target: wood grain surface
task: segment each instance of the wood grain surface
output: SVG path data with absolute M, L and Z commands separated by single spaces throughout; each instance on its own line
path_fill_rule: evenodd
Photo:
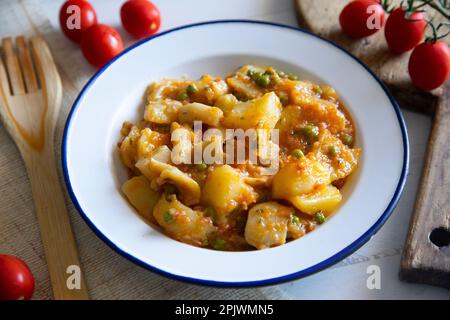
M 448 88 L 439 99 L 434 117 L 432 129 L 428 147 L 426 160 L 423 171 L 421 184 L 418 192 L 414 214 L 411 221 L 408 239 L 405 244 L 401 267 L 400 278 L 406 281 L 425 283 L 450 288 L 450 231 L 450 185 L 450 91 Z M 439 247 L 430 240 L 430 233 L 441 228 L 448 233 L 442 235 Z
M 428 114 L 433 117 L 433 127 L 428 146 L 421 184 L 417 196 L 415 209 L 412 216 L 408 238 L 405 245 L 401 266 L 400 275 L 402 280 L 429 284 L 446 287 L 450 287 L 450 250 L 440 248 L 431 242 L 429 236 L 432 231 L 438 228 L 450 231 L 450 99 L 448 86 L 438 89 L 431 93 L 424 92 L 417 89 L 410 82 L 407 67 L 410 53 L 395 55 L 389 52 L 384 36 L 383 30 L 370 37 L 359 40 L 350 39 L 341 32 L 338 20 L 339 14 L 348 1 L 344 0 L 294 0 L 299 24 L 315 33 L 332 41 L 347 49 L 364 62 L 387 84 L 398 101 L 403 108 Z M 429 13 L 429 18 L 437 22 L 440 18 Z

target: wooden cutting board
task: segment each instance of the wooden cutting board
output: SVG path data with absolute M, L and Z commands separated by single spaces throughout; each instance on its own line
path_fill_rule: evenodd
M 405 281 L 423 283 L 450 288 L 450 86 L 447 82 L 446 87 L 438 89 L 431 93 L 424 92 L 417 89 L 411 84 L 407 70 L 410 53 L 399 55 L 394 55 L 389 52 L 384 36 L 383 30 L 370 37 L 359 40 L 354 40 L 347 37 L 341 32 L 338 19 L 342 9 L 350 1 L 346 0 L 294 0 L 296 8 L 299 25 L 338 44 L 351 52 L 370 67 L 388 86 L 402 108 L 429 114 L 433 119 L 433 124 L 428 146 L 421 184 L 418 192 L 414 211 L 412 215 L 408 237 L 406 241 L 402 258 L 400 272 L 400 278 Z

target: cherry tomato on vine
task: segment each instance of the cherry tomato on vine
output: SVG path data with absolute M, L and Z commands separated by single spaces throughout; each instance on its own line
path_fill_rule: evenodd
M 450 74 L 450 50 L 447 44 L 441 41 L 438 41 L 434 43 L 423 43 L 416 47 L 412 53 L 409 62 L 409 72 L 412 82 L 418 87 L 423 90 L 429 91 L 440 87 L 448 78 Z
M 61 8 L 59 14 L 59 18 L 60 26 L 64 34 L 70 39 L 76 42 L 81 42 L 83 32 L 93 25 L 97 24 L 97 18 L 96 13 L 94 9 L 88 1 L 84 0 L 69 0 L 64 3 Z
M 132 36 L 138 39 L 150 36 L 156 33 L 160 27 L 161 21 L 159 9 L 149 1 L 145 0 L 128 0 L 122 5 L 120 13 L 123 26 Z
M 361 38 L 369 36 L 380 30 L 384 24 L 385 20 L 385 12 L 383 7 L 378 1 L 372 0 L 356 0 L 350 2 L 342 11 L 339 17 L 341 28 L 344 33 L 353 38 Z
M 387 20 L 385 28 L 385 34 L 386 40 L 391 51 L 398 54 L 406 52 L 416 47 L 423 40 L 426 26 L 427 24 L 422 13 L 420 12 L 415 12 L 410 15 L 412 16 L 406 17 L 405 11 L 401 8 L 396 8 L 390 15 Z
M 86 59 L 94 66 L 98 68 L 102 67 L 105 64 L 117 55 L 123 50 L 123 44 L 120 36 L 114 28 L 104 24 L 98 24 L 91 27 L 84 32 L 81 43 L 81 49 Z
M 0 300 L 30 300 L 33 294 L 35 285 L 34 278 L 28 266 L 21 260 L 13 256 L 0 254 Z

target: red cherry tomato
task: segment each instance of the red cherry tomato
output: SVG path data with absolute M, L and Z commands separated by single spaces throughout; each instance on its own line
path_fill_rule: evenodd
M 416 47 L 412 53 L 409 62 L 409 72 L 412 82 L 419 88 L 427 91 L 435 89 L 441 86 L 448 78 L 450 74 L 450 50 L 447 44 L 441 41 L 438 41 L 434 43 L 423 43 Z
M 361 38 L 369 36 L 381 29 L 385 21 L 385 12 L 382 6 L 378 1 L 372 0 L 357 0 L 349 3 L 343 10 L 340 15 L 339 20 L 342 31 L 349 36 L 353 38 Z
M 398 54 L 406 52 L 412 49 L 422 42 L 424 35 L 426 26 L 426 22 L 422 13 L 420 12 L 415 12 L 408 18 L 405 17 L 405 12 L 400 8 L 396 8 L 390 15 L 387 20 L 385 28 L 385 36 L 389 47 L 392 52 Z M 409 20 L 415 20 L 413 21 L 407 21 Z
M 146 0 L 129 0 L 122 5 L 120 13 L 121 15 L 121 20 L 124 27 L 132 36 L 138 39 L 150 36 L 156 33 L 160 26 L 161 22 L 159 9 L 152 3 Z
M 97 24 L 97 20 L 96 13 L 94 9 L 88 1 L 84 0 L 69 0 L 64 3 L 60 10 L 59 16 L 60 26 L 64 34 L 70 39 L 76 42 L 81 42 L 82 34 L 83 32 L 93 25 Z
M 102 67 L 105 64 L 117 55 L 123 50 L 123 44 L 120 36 L 115 29 L 107 25 L 102 24 L 98 24 L 91 27 L 84 32 L 81 43 L 81 49 L 86 59 L 94 66 L 98 68 Z
M 5 255 L 0 255 L 0 300 L 29 300 L 33 295 L 35 284 L 33 275 L 27 265 L 21 260 L 13 256 Z

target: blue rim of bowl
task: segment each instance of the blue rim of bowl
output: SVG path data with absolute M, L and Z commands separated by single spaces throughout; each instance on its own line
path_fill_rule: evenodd
M 365 64 L 345 49 L 327 39 L 321 37 L 306 30 L 282 24 L 264 21 L 252 20 L 241 20 L 215 20 L 185 25 L 162 32 L 152 37 L 142 40 L 131 46 L 114 58 L 94 74 L 84 87 L 76 99 L 68 116 L 63 135 L 61 156 L 64 178 L 70 196 L 80 214 L 83 219 L 99 238 L 119 254 L 138 265 L 154 272 L 172 279 L 195 284 L 220 287 L 252 287 L 272 285 L 294 280 L 316 273 L 333 265 L 342 260 L 357 250 L 375 235 L 390 216 L 398 203 L 404 187 L 409 169 L 409 144 L 406 125 L 398 104 L 386 86 L 372 70 Z M 388 97 L 396 113 L 398 119 L 402 134 L 404 154 L 403 155 L 403 167 L 399 181 L 393 196 L 384 212 L 371 228 L 351 244 L 337 253 L 323 261 L 317 264 L 297 272 L 279 277 L 255 281 L 241 282 L 227 282 L 199 279 L 182 276 L 159 269 L 139 259 L 124 251 L 111 241 L 92 223 L 79 204 L 72 188 L 67 166 L 67 138 L 73 114 L 78 107 L 81 99 L 98 77 L 116 60 L 135 48 L 147 42 L 170 33 L 189 28 L 214 24 L 228 24 L 228 23 L 251 24 L 257 24 L 292 30 L 306 34 L 322 40 L 335 47 L 345 53 L 366 69 L 379 84 Z

